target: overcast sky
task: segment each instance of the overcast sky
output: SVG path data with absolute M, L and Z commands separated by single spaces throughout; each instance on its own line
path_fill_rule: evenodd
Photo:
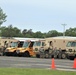
M 51 30 L 56 30 L 60 32 L 63 32 L 63 26 L 60 24 L 68 24 L 65 27 L 65 29 L 69 29 L 70 27 L 72 28 L 76 27 L 76 0 L 0 0 L 0 6 L 7 15 L 7 19 L 6 17 L 7 20 L 4 24 L 3 22 L 3 26 L 7 26 L 11 24 L 15 27 L 17 27 L 22 30 L 25 29 L 32 29 L 34 32 L 39 31 L 43 32 L 47 32 Z

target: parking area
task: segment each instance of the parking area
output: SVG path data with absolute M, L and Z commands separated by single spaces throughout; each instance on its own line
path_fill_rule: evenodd
M 0 68 L 5 67 L 6 69 L 6 67 L 10 68 L 8 67 L 15 68 L 33 68 L 46 69 L 51 69 L 51 65 L 52 59 L 47 59 L 37 58 L 33 58 L 19 57 L 13 57 L 1 56 L 0 59 Z M 54 58 L 55 62 L 56 69 L 63 70 L 61 69 L 66 70 L 76 71 L 76 69 L 73 69 L 73 61 L 66 59 L 55 59 Z M 68 65 L 68 63 L 69 63 L 69 64 Z

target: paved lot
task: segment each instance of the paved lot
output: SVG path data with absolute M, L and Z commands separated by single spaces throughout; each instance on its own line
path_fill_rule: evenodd
M 47 69 L 51 69 L 51 63 L 52 59 L 47 59 L 37 58 L 33 58 L 19 57 L 12 57 L 0 56 L 0 68 L 3 67 L 8 67 L 21 68 L 40 68 Z M 73 69 L 73 62 L 75 62 L 67 59 L 55 59 L 55 63 L 56 69 L 58 69 L 63 70 L 61 69 L 67 70 L 71 70 L 76 71 L 76 69 Z

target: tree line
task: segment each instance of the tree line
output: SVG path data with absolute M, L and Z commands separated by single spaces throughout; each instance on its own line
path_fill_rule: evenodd
M 26 30 L 28 29 L 25 29 L 21 31 L 21 29 L 16 28 L 18 27 L 13 27 L 13 25 L 9 25 L 8 27 L 4 26 L 1 25 L 5 22 L 6 22 L 7 14 L 6 16 L 6 12 L 5 14 L 1 8 L 0 9 L 0 36 L 5 37 L 24 37 L 28 38 L 26 37 L 33 38 L 43 38 L 52 37 L 59 36 L 63 36 L 63 33 L 61 32 L 59 32 L 55 30 L 51 30 L 46 33 L 42 33 L 41 31 L 33 32 L 33 30 L 32 29 Z M 76 36 L 76 28 L 70 28 L 65 31 L 65 36 Z
M 0 35 L 3 37 L 24 37 L 28 38 L 26 37 L 33 38 L 43 38 L 52 37 L 59 36 L 63 36 L 63 33 L 61 32 L 59 32 L 55 30 L 48 31 L 47 33 L 42 33 L 41 31 L 33 32 L 32 29 L 27 30 L 27 29 L 22 30 L 22 31 L 16 27 L 14 27 L 11 25 L 7 26 L 9 27 L 2 26 L 0 29 L 1 30 Z M 76 34 L 76 28 L 70 28 L 65 31 L 65 36 L 74 36 L 75 38 Z

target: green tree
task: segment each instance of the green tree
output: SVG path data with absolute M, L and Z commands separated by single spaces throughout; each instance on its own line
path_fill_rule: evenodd
M 7 15 L 5 14 L 1 8 L 0 6 L 0 27 L 3 23 L 3 22 L 7 21 L 6 20 Z
M 66 30 L 65 35 L 68 36 L 76 36 L 76 28 L 70 28 Z
M 36 34 L 35 32 L 33 37 L 36 38 L 44 38 L 44 34 L 39 31 L 36 32 Z
M 28 29 L 24 29 L 22 32 L 23 37 L 33 38 L 34 32 L 33 34 L 32 29 L 26 30 Z
M 9 27 L 1 27 L 1 33 L 3 37 L 21 37 L 22 36 L 21 31 L 21 30 L 16 27 L 14 27 L 11 25 L 7 26 Z
M 58 36 L 58 32 L 56 30 L 52 30 L 48 32 L 46 36 L 47 37 L 53 37 Z
M 23 35 L 26 35 L 27 33 L 27 29 L 24 29 L 22 32 Z

